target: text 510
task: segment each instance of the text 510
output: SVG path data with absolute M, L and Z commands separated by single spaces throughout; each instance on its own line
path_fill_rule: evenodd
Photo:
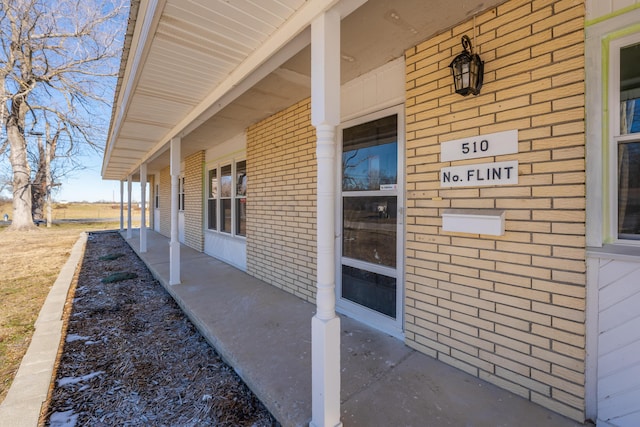
M 461 144 L 461 148 L 462 154 L 466 154 L 483 152 L 487 152 L 489 149 L 489 141 L 485 139 L 478 142 L 478 141 L 469 142 L 465 142 Z

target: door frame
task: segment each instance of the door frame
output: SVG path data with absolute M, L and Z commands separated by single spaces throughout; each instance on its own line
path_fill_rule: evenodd
M 336 184 L 335 241 L 336 263 L 335 273 L 336 289 L 336 310 L 340 313 L 346 315 L 400 339 L 404 338 L 405 257 L 405 235 L 406 231 L 405 206 L 405 113 L 404 104 L 400 104 L 348 120 L 340 124 L 337 129 L 336 172 Z M 397 203 L 396 254 L 396 320 L 382 314 L 341 297 L 342 291 L 342 247 L 343 207 L 342 184 L 342 150 L 343 142 L 342 137 L 343 129 L 396 114 L 397 116 L 397 142 L 398 158 L 397 189 L 396 193 Z M 383 275 L 392 268 L 382 266 L 378 268 Z M 358 261 L 348 264 L 357 267 Z

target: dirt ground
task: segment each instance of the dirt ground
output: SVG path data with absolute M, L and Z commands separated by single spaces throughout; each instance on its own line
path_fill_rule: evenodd
M 76 276 L 75 291 L 67 303 L 67 331 L 48 408 L 43 415 L 44 425 L 61 426 L 89 425 L 94 426 L 128 425 L 233 426 L 274 426 L 279 425 L 229 366 L 225 364 L 186 318 L 178 307 L 117 232 L 90 233 L 81 268 Z

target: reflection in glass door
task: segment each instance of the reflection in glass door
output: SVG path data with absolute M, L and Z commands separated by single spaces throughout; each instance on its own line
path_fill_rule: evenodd
M 397 216 L 400 211 L 398 176 L 399 167 L 398 114 L 394 114 L 345 128 L 342 132 L 342 165 L 341 170 L 342 236 L 338 293 L 339 307 L 368 323 L 395 335 L 400 335 L 402 327 L 402 292 L 401 257 L 402 247 L 398 244 L 402 231 L 402 218 Z

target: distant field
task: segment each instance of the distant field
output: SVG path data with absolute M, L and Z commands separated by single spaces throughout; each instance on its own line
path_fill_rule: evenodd
M 52 221 L 71 219 L 112 219 L 119 222 L 120 215 L 119 204 L 103 203 L 67 203 L 65 204 L 57 203 L 52 204 Z M 11 220 L 12 215 L 12 206 L 10 202 L 6 203 L 0 202 L 0 219 L 1 221 L 6 213 Z M 139 224 L 140 218 L 140 210 L 137 204 L 132 211 L 132 223 Z M 125 205 L 124 213 L 125 223 L 127 219 L 127 210 Z

